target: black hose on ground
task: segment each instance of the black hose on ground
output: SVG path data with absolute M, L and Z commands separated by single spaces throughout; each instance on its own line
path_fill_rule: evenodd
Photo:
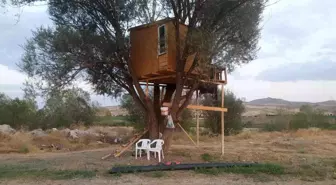
M 183 164 L 163 165 L 159 165 L 139 166 L 123 166 L 113 167 L 110 171 L 111 174 L 118 173 L 125 173 L 144 172 L 156 171 L 177 170 L 189 170 L 196 169 L 217 168 L 221 168 L 242 167 L 248 167 L 260 165 L 261 164 L 255 163 L 191 163 L 189 164 Z

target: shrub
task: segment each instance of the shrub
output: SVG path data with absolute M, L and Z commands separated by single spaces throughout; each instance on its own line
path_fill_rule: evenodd
M 126 109 L 128 111 L 129 115 L 127 118 L 127 122 L 128 120 L 136 130 L 143 130 L 145 127 L 145 115 L 135 102 L 134 102 L 132 97 L 130 95 L 126 94 L 122 96 L 120 103 L 122 108 Z
M 294 130 L 296 130 L 302 128 L 307 128 L 314 127 L 324 129 L 332 129 L 333 127 L 333 126 L 330 122 L 329 117 L 322 114 L 322 113 L 317 112 L 313 112 L 307 113 L 301 112 L 294 115 L 293 116 L 291 120 L 289 125 L 289 129 Z
M 228 112 L 226 112 L 224 117 L 225 125 L 224 131 L 226 135 L 235 134 L 239 133 L 242 129 L 243 127 L 242 118 L 242 114 L 245 110 L 245 107 L 242 100 L 236 97 L 233 92 L 227 90 L 225 93 L 224 101 L 224 105 L 227 109 L 228 107 Z M 205 126 L 209 128 L 210 128 L 213 133 L 220 133 L 221 131 L 221 112 L 209 111 L 204 111 L 205 121 Z M 202 99 L 202 103 L 206 106 L 217 106 L 217 107 L 221 106 L 221 100 L 215 99 L 213 97 L 209 95 L 205 95 L 203 101 Z M 218 94 L 222 94 L 219 91 Z
M 262 129 L 264 131 L 272 132 L 275 131 L 283 131 L 288 129 L 289 128 L 289 124 L 291 119 L 291 115 L 287 115 L 282 113 L 278 113 L 280 114 L 276 116 L 275 115 L 274 120 L 273 119 L 270 123 L 266 123 Z
M 193 118 L 192 111 L 188 109 L 184 109 L 186 110 L 183 110 L 181 117 L 181 121 L 180 123 L 183 128 L 187 131 L 190 132 L 191 130 L 191 128 L 193 124 Z
M 126 94 L 127 95 L 123 95 L 120 102 L 122 108 L 124 108 L 128 111 L 129 115 L 127 119 L 136 130 L 143 130 L 146 124 L 145 115 L 145 113 L 139 108 L 137 104 L 135 104 L 135 103 L 130 95 Z M 189 132 L 193 122 L 192 117 L 192 112 L 188 109 L 184 109 L 181 116 L 181 123 L 180 121 L 181 126 L 187 131 Z
M 51 93 L 46 96 L 46 104 L 42 109 L 38 110 L 35 101 L 31 99 L 11 99 L 3 94 L 0 94 L 0 124 L 7 124 L 16 129 L 24 128 L 33 129 L 41 128 L 44 129 L 53 128 L 68 127 L 72 124 L 83 124 L 87 126 L 92 124 L 95 118 L 97 109 L 95 104 L 91 103 L 89 93 L 77 88 L 70 89 Z

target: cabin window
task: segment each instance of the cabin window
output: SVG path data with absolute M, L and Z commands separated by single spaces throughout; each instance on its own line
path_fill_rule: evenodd
M 160 27 L 159 25 L 158 32 L 158 55 L 160 55 L 166 53 L 167 46 L 166 41 L 166 27 L 165 25 L 161 25 Z

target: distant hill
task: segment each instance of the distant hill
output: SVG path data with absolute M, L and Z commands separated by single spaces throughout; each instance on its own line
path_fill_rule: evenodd
M 335 106 L 336 108 L 336 102 L 335 100 L 331 100 L 327 101 L 314 103 L 308 102 L 301 102 L 289 101 L 281 99 L 274 98 L 268 97 L 269 98 L 265 98 L 253 100 L 249 102 L 246 102 L 247 105 L 252 105 L 259 106 L 257 105 L 264 106 L 278 106 L 295 107 L 299 107 L 303 105 L 307 104 L 317 107 L 315 106 L 322 107 L 331 107 Z

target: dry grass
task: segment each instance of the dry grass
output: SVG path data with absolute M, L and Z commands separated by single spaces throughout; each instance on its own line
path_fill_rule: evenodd
M 174 141 L 170 152 L 165 153 L 165 161 L 179 161 L 183 163 L 211 161 L 240 162 L 256 162 L 263 163 L 280 164 L 285 167 L 285 174 L 291 175 L 305 181 L 320 181 L 333 178 L 334 171 L 336 171 L 336 160 L 335 156 L 336 150 L 336 138 L 334 137 L 336 131 L 328 131 L 317 129 L 307 129 L 294 132 L 255 132 L 247 131 L 238 135 L 225 137 L 225 154 L 223 158 L 220 154 L 221 148 L 221 137 L 214 137 L 200 136 L 200 147 L 195 147 L 184 133 L 175 133 L 174 137 Z M 149 161 L 144 157 L 135 160 L 130 151 L 126 152 L 119 158 L 109 158 L 101 161 L 101 157 L 116 149 L 112 147 L 107 149 L 91 150 L 82 152 L 60 153 L 49 153 L 25 155 L 2 155 L 0 163 L 26 164 L 28 163 L 35 167 L 40 164 L 41 168 L 50 168 L 58 170 L 81 170 L 83 169 L 93 171 L 98 170 L 99 174 L 105 174 L 107 169 L 111 169 L 111 165 L 142 165 L 157 164 L 158 160 L 152 159 Z M 57 134 L 31 141 L 35 147 L 36 143 L 51 142 L 70 142 L 70 146 L 74 150 L 81 150 L 94 147 L 89 143 L 84 143 L 91 139 L 83 139 L 87 141 L 63 141 Z M 13 136 L 0 135 L 1 144 L 11 140 Z M 180 172 L 177 172 L 176 178 L 181 178 Z M 200 176 L 190 172 L 193 177 Z M 161 175 L 155 174 L 154 177 L 158 177 Z M 167 173 L 168 178 L 172 173 Z M 205 174 L 202 178 L 208 177 Z M 165 174 L 162 178 L 167 178 Z M 192 136 L 196 140 L 196 136 Z M 326 184 L 324 182 L 319 184 Z
M 119 127 L 92 127 L 87 130 L 96 131 L 102 135 L 98 136 L 87 135 L 75 140 L 71 139 L 68 139 L 66 135 L 60 131 L 52 132 L 44 136 L 33 136 L 26 132 L 18 132 L 14 134 L 8 134 L 0 133 L 0 153 L 36 153 L 41 152 L 64 151 L 74 151 L 99 148 L 111 146 L 112 145 L 108 144 L 113 142 L 115 137 L 122 138 L 126 141 L 132 135 L 133 129 L 123 127 L 117 128 Z M 81 128 L 77 127 L 77 129 L 86 129 L 85 127 Z

